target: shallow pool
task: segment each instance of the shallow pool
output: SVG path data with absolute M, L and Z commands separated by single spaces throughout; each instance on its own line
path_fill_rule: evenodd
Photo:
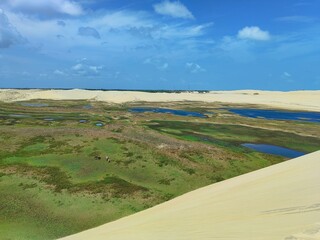
M 30 118 L 31 116 L 30 115 L 22 114 L 10 114 L 9 117 L 18 118 Z
M 299 157 L 303 155 L 305 155 L 305 153 L 291 149 L 273 145 L 265 144 L 256 144 L 246 143 L 241 145 L 243 146 L 259 152 L 270 154 L 277 155 L 289 158 L 294 158 Z
M 207 118 L 207 116 L 201 113 L 197 112 L 188 111 L 182 110 L 169 109 L 163 108 L 148 108 L 140 107 L 138 108 L 132 108 L 131 107 L 130 112 L 139 113 L 149 112 L 158 113 L 162 113 L 171 114 L 175 115 L 180 116 L 194 117 Z
M 89 105 L 85 105 L 81 108 L 86 109 L 92 109 L 94 107 L 92 105 L 88 104 Z
M 31 107 L 48 107 L 49 105 L 50 104 L 42 103 L 21 103 L 22 106 Z
M 242 109 L 230 108 L 232 109 L 227 109 L 231 112 L 245 117 L 254 118 L 262 118 L 274 120 L 292 120 L 301 121 L 316 122 L 320 122 L 320 112 L 293 112 L 277 110 L 273 110 L 253 109 Z
M 95 126 L 99 127 L 103 127 L 105 124 L 101 122 L 97 122 L 96 124 L 95 122 Z
M 42 120 L 47 121 L 55 121 L 57 119 L 51 118 L 45 118 Z

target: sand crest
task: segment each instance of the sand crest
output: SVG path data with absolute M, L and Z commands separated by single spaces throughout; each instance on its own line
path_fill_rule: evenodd
M 249 90 L 235 91 L 213 91 L 206 93 L 191 92 L 173 93 L 154 93 L 131 91 L 96 91 L 75 89 L 71 90 L 36 90 L 0 89 L 0 101 L 10 102 L 15 101 L 23 101 L 37 99 L 68 100 L 83 100 L 102 101 L 116 103 L 122 103 L 135 101 L 158 102 L 191 101 L 216 102 L 247 104 L 257 104 L 275 108 L 280 108 L 296 110 L 301 110 L 320 111 L 320 91 L 304 91 L 286 92 L 264 91 Z

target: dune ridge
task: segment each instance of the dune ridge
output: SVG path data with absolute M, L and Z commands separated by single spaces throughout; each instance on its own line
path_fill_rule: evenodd
M 290 92 L 268 91 L 249 90 L 233 91 L 211 91 L 207 93 L 191 92 L 172 93 L 160 92 L 156 93 L 133 91 L 110 91 L 88 90 L 75 89 L 69 90 L 52 90 L 34 89 L 30 90 L 8 89 L 0 89 L 0 101 L 10 102 L 32 100 L 36 99 L 67 100 L 81 100 L 102 101 L 116 103 L 121 103 L 137 101 L 154 102 L 196 101 L 209 102 L 237 103 L 242 104 L 257 104 L 277 108 L 281 108 L 295 110 L 299 110 L 320 111 L 320 91 L 296 91 Z
M 313 240 L 320 239 L 320 150 L 313 153 L 263 169 L 199 189 L 162 204 L 141 212 L 87 231 L 64 238 L 64 240 L 101 239 L 123 240 L 172 239 L 179 240 L 204 239 L 247 240 L 251 239 L 272 240 L 280 239 L 287 240 Z

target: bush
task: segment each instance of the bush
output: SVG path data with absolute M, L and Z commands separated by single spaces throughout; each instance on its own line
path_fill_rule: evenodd
M 190 175 L 191 175 L 195 174 L 195 170 L 190 168 L 185 169 L 183 170 L 188 173 Z

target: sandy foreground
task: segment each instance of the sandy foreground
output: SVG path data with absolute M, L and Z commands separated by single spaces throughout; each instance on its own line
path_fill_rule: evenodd
M 135 101 L 158 102 L 191 101 L 215 102 L 264 105 L 270 107 L 297 110 L 301 110 L 320 111 L 320 91 L 305 91 L 283 92 L 247 90 L 237 91 L 214 91 L 207 93 L 188 92 L 178 93 L 157 93 L 118 91 L 96 91 L 75 89 L 71 90 L 27 90 L 5 89 L 0 89 L 0 101 L 10 102 L 17 101 L 23 101 L 37 99 L 68 100 L 83 100 L 102 101 L 116 103 L 122 103 Z
M 203 240 L 207 239 L 240 240 L 278 240 L 311 240 L 320 239 L 320 151 L 228 180 L 199 189 L 147 210 L 119 220 L 63 239 L 68 240 L 107 239 L 114 240 L 162 240 L 166 239 L 179 240 Z

